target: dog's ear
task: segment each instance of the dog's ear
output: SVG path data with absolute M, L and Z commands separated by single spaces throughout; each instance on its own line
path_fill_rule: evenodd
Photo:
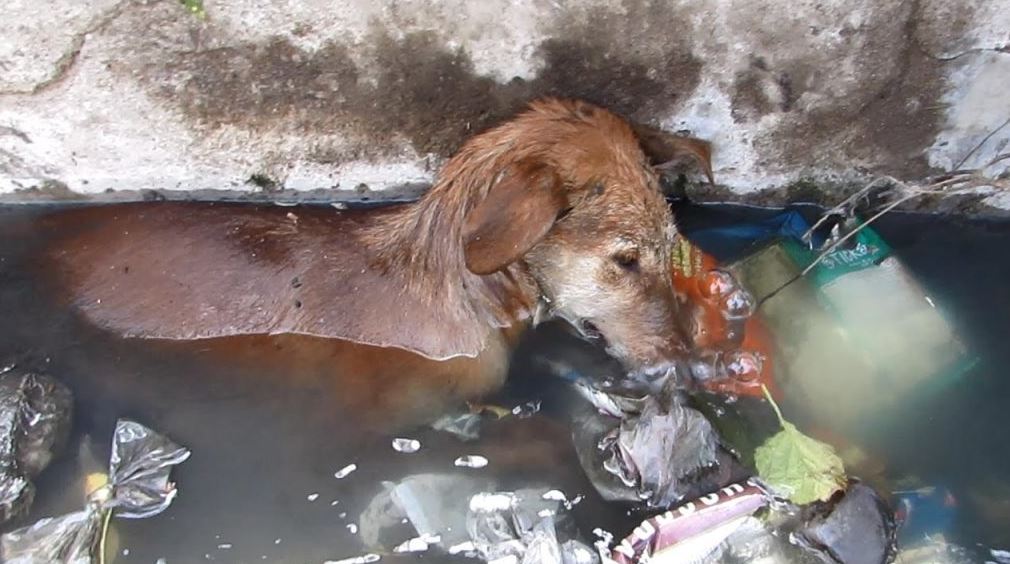
M 703 170 L 710 183 L 714 185 L 714 178 L 711 161 L 711 144 L 707 141 L 695 138 L 674 135 L 653 127 L 633 122 L 632 128 L 644 153 L 650 159 L 650 164 L 658 169 L 667 169 L 684 165 L 686 160 L 691 160 Z
M 539 163 L 525 161 L 511 165 L 491 187 L 487 196 L 465 218 L 462 235 L 465 264 L 472 273 L 483 275 L 499 271 L 522 256 L 549 231 L 561 211 L 567 207 L 567 198 L 561 180 L 551 168 Z

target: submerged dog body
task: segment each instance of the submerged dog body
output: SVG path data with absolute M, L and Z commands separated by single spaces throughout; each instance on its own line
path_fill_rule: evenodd
M 561 316 L 585 332 L 602 336 L 610 352 L 633 370 L 662 366 L 683 351 L 668 258 L 677 231 L 659 188 L 653 166 L 688 155 L 708 164 L 708 145 L 696 140 L 675 138 L 632 126 L 605 110 L 580 102 L 544 100 L 509 122 L 473 138 L 446 164 L 433 188 L 416 204 L 361 210 L 268 207 L 233 204 L 152 203 L 86 208 L 55 213 L 47 220 L 73 226 L 73 235 L 55 240 L 47 254 L 74 306 L 92 323 L 126 337 L 175 340 L 211 339 L 238 355 L 253 349 L 294 351 L 285 362 L 356 376 L 370 395 L 391 378 L 389 401 L 406 385 L 440 387 L 463 399 L 479 396 L 501 385 L 507 366 L 508 353 L 520 332 L 541 312 Z

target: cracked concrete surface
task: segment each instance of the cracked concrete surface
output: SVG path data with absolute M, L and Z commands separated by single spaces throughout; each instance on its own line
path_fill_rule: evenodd
M 699 195 L 769 202 L 796 196 L 824 200 L 876 173 L 914 180 L 958 165 L 977 166 L 1006 151 L 1010 140 L 1010 78 L 1010 0 L 971 0 L 957 4 L 939 0 L 870 1 L 628 0 L 618 3 L 590 0 L 382 1 L 350 0 L 337 5 L 321 0 L 206 0 L 207 20 L 194 19 L 176 0 L 97 0 L 85 3 L 16 0 L 7 4 L 0 29 L 0 199 L 122 198 L 156 191 L 165 196 L 282 190 L 285 197 L 340 198 L 368 189 L 410 193 L 431 179 L 440 162 L 467 136 L 506 117 L 532 97 L 548 94 L 583 97 L 639 120 L 713 139 L 719 190 Z M 1005 208 L 1010 197 L 995 195 L 988 203 Z

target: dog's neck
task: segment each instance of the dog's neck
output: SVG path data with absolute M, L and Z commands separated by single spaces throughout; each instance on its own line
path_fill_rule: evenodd
M 404 273 L 408 291 L 426 296 L 433 302 L 446 302 L 464 317 L 489 326 L 498 328 L 514 326 L 532 317 L 539 297 L 538 287 L 521 260 L 496 273 L 481 276 L 468 271 L 464 259 L 462 229 L 466 216 L 486 195 L 500 167 L 497 162 L 505 157 L 500 153 L 488 152 L 478 155 L 464 149 L 443 168 L 438 180 L 416 204 L 405 206 L 375 227 L 371 238 L 383 266 Z

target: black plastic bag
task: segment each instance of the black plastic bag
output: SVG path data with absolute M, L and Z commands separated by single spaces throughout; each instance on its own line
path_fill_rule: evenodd
M 36 564 L 42 562 L 58 562 L 68 564 L 91 564 L 96 561 L 103 528 L 111 515 L 126 518 L 146 518 L 162 512 L 170 505 L 177 492 L 169 478 L 171 467 L 186 460 L 191 454 L 189 450 L 138 423 L 128 420 L 119 420 L 114 433 L 110 463 L 108 484 L 89 495 L 85 509 L 81 511 L 58 517 L 43 519 L 34 524 L 4 535 L 0 541 L 0 556 L 6 564 Z
M 32 481 L 65 446 L 70 431 L 73 412 L 73 399 L 69 390 L 53 378 L 40 374 L 15 372 L 13 367 L 0 370 L 0 460 L 0 524 L 27 511 L 33 500 L 35 491 Z
M 610 390 L 604 391 L 581 384 L 579 391 L 594 407 L 576 414 L 573 429 L 573 441 L 577 455 L 588 477 L 602 497 L 609 501 L 645 502 L 649 507 L 667 507 L 683 499 L 746 477 L 739 465 L 721 446 L 720 438 L 704 415 L 688 406 L 678 392 L 667 388 L 655 395 L 625 397 Z

